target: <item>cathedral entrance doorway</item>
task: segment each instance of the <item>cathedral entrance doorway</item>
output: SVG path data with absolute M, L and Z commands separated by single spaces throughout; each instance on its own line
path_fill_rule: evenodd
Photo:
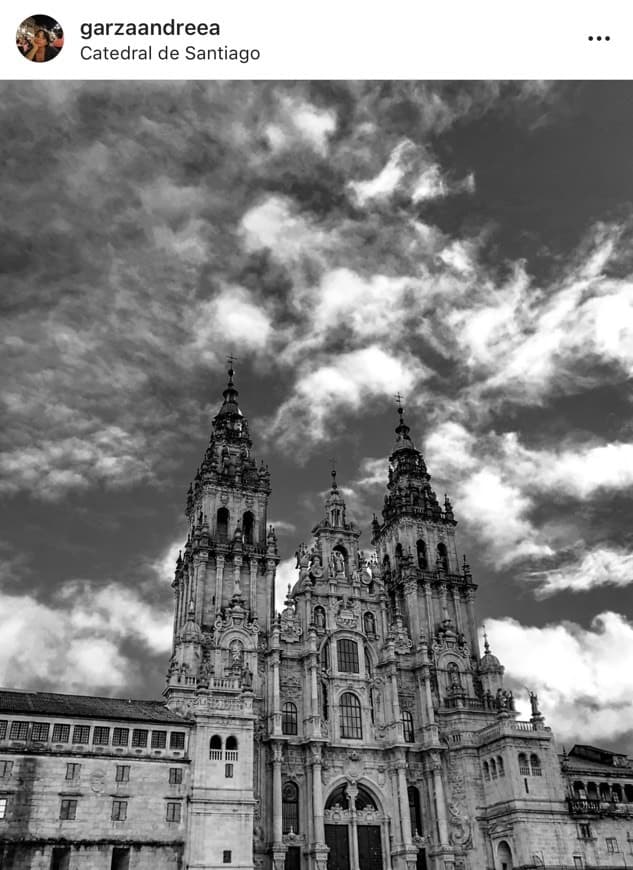
M 361 786 L 341 785 L 330 795 L 325 808 L 325 839 L 330 851 L 328 857 L 328 870 L 383 870 L 383 854 L 384 820 L 381 816 L 374 800 L 366 789 Z

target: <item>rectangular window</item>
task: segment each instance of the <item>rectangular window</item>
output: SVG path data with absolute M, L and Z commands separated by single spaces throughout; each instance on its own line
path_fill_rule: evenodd
M 66 780 L 76 780 L 79 776 L 81 765 L 78 763 L 67 763 L 66 768 Z
M 574 855 L 573 857 L 574 865 L 575 870 L 583 870 L 584 866 L 583 856 Z
M 169 784 L 181 784 L 183 780 L 183 770 L 180 768 L 170 768 L 169 773 Z
M 224 850 L 223 853 L 223 863 L 226 864 L 230 864 L 232 860 L 232 852 L 229 850 Z
M 36 741 L 48 741 L 50 727 L 50 723 L 44 723 L 34 722 L 32 725 L 31 736 L 31 740 Z
M 72 820 L 76 819 L 77 801 L 76 799 L 62 799 L 60 806 L 60 820 Z
M 359 666 L 358 647 L 355 641 L 347 639 L 340 639 L 337 643 L 338 670 L 342 672 L 351 673 L 359 673 Z
M 10 734 L 10 740 L 26 740 L 28 736 L 29 723 L 22 721 L 14 721 L 11 723 Z
M 170 749 L 185 749 L 185 732 L 170 732 Z
M 12 772 L 13 762 L 11 761 L 0 761 L 0 778 L 6 778 L 10 776 Z
M 88 744 L 90 735 L 90 726 L 75 725 L 73 731 L 73 738 L 72 742 L 76 744 Z
M 8 722 L 7 720 L 0 720 L 0 740 L 2 740 L 6 739 Z
M 129 729 L 127 728 L 116 727 L 113 729 L 112 746 L 128 746 L 129 740 Z
M 65 743 L 69 742 L 70 734 L 70 724 L 57 723 L 53 725 L 52 742 L 57 743 Z
M 93 745 L 108 745 L 110 740 L 110 727 L 95 726 L 93 730 Z
M 8 799 L 6 798 L 0 798 L 0 819 L 6 819 Z
M 114 800 L 112 804 L 112 813 L 111 818 L 115 821 L 125 821 L 127 818 L 127 801 Z
M 233 764 L 228 763 L 226 764 L 225 765 L 225 778 L 233 778 L 234 772 L 234 768 Z
M 617 840 L 616 838 L 606 837 L 607 853 L 618 853 L 619 849 Z
M 166 739 L 167 731 L 152 731 L 151 744 L 152 748 L 162 749 L 166 747 Z
M 132 736 L 132 747 L 147 747 L 148 739 L 148 730 L 142 729 L 133 729 Z
M 591 839 L 592 837 L 591 827 L 589 823 L 579 823 L 578 827 L 579 837 L 582 839 Z
M 116 776 L 115 778 L 116 782 L 128 782 L 129 780 L 130 765 L 116 765 Z
M 112 853 L 111 870 L 129 870 L 130 851 L 129 847 L 114 847 Z
M 180 802 L 168 802 L 166 806 L 166 820 L 170 822 L 180 822 L 181 818 L 181 806 Z

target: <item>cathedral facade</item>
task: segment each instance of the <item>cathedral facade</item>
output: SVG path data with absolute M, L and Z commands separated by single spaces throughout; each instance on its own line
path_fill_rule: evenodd
M 458 557 L 455 516 L 450 501 L 438 502 L 421 452 L 415 447 L 401 407 L 392 450 L 385 464 L 385 496 L 380 520 L 373 516 L 370 547 L 360 549 L 360 529 L 351 522 L 334 471 L 321 516 L 296 554 L 296 578 L 281 614 L 274 612 L 275 578 L 279 557 L 276 536 L 266 517 L 271 490 L 269 470 L 256 460 L 231 369 L 222 404 L 213 421 L 211 439 L 187 496 L 188 536 L 175 571 L 173 645 L 163 702 L 120 701 L 39 693 L 0 692 L 0 858 L 3 867 L 53 870 L 158 868 L 197 870 L 505 870 L 512 868 L 580 868 L 633 866 L 633 766 L 627 757 L 581 745 L 561 757 L 532 693 L 530 720 L 520 721 L 501 666 L 487 644 L 479 650 L 475 609 L 476 587 L 466 560 Z

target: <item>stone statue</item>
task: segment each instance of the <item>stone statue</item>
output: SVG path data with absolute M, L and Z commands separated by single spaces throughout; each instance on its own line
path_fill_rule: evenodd
M 532 716 L 537 717 L 535 716 L 540 716 L 540 712 L 538 706 L 538 697 L 535 692 L 529 691 L 529 697 L 530 703 Z
M 334 550 L 332 557 L 334 570 L 335 575 L 340 575 L 345 573 L 345 565 L 344 558 L 340 551 Z

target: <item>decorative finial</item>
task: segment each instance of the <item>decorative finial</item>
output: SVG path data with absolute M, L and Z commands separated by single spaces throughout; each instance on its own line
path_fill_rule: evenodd
M 332 468 L 331 472 L 332 482 L 331 486 L 332 490 L 337 490 L 336 471 L 336 458 L 331 459 Z
M 402 421 L 402 419 L 404 412 L 403 404 L 404 398 L 399 392 L 395 394 L 394 399 L 396 400 L 398 407 L 397 409 Z
M 228 372 L 229 380 L 228 385 L 233 387 L 233 377 L 235 373 L 233 363 L 237 361 L 237 358 L 231 354 L 226 357 L 229 367 Z
M 488 637 L 485 628 L 485 626 L 483 626 L 484 648 L 485 654 L 489 654 L 490 652 L 490 646 L 488 641 Z

